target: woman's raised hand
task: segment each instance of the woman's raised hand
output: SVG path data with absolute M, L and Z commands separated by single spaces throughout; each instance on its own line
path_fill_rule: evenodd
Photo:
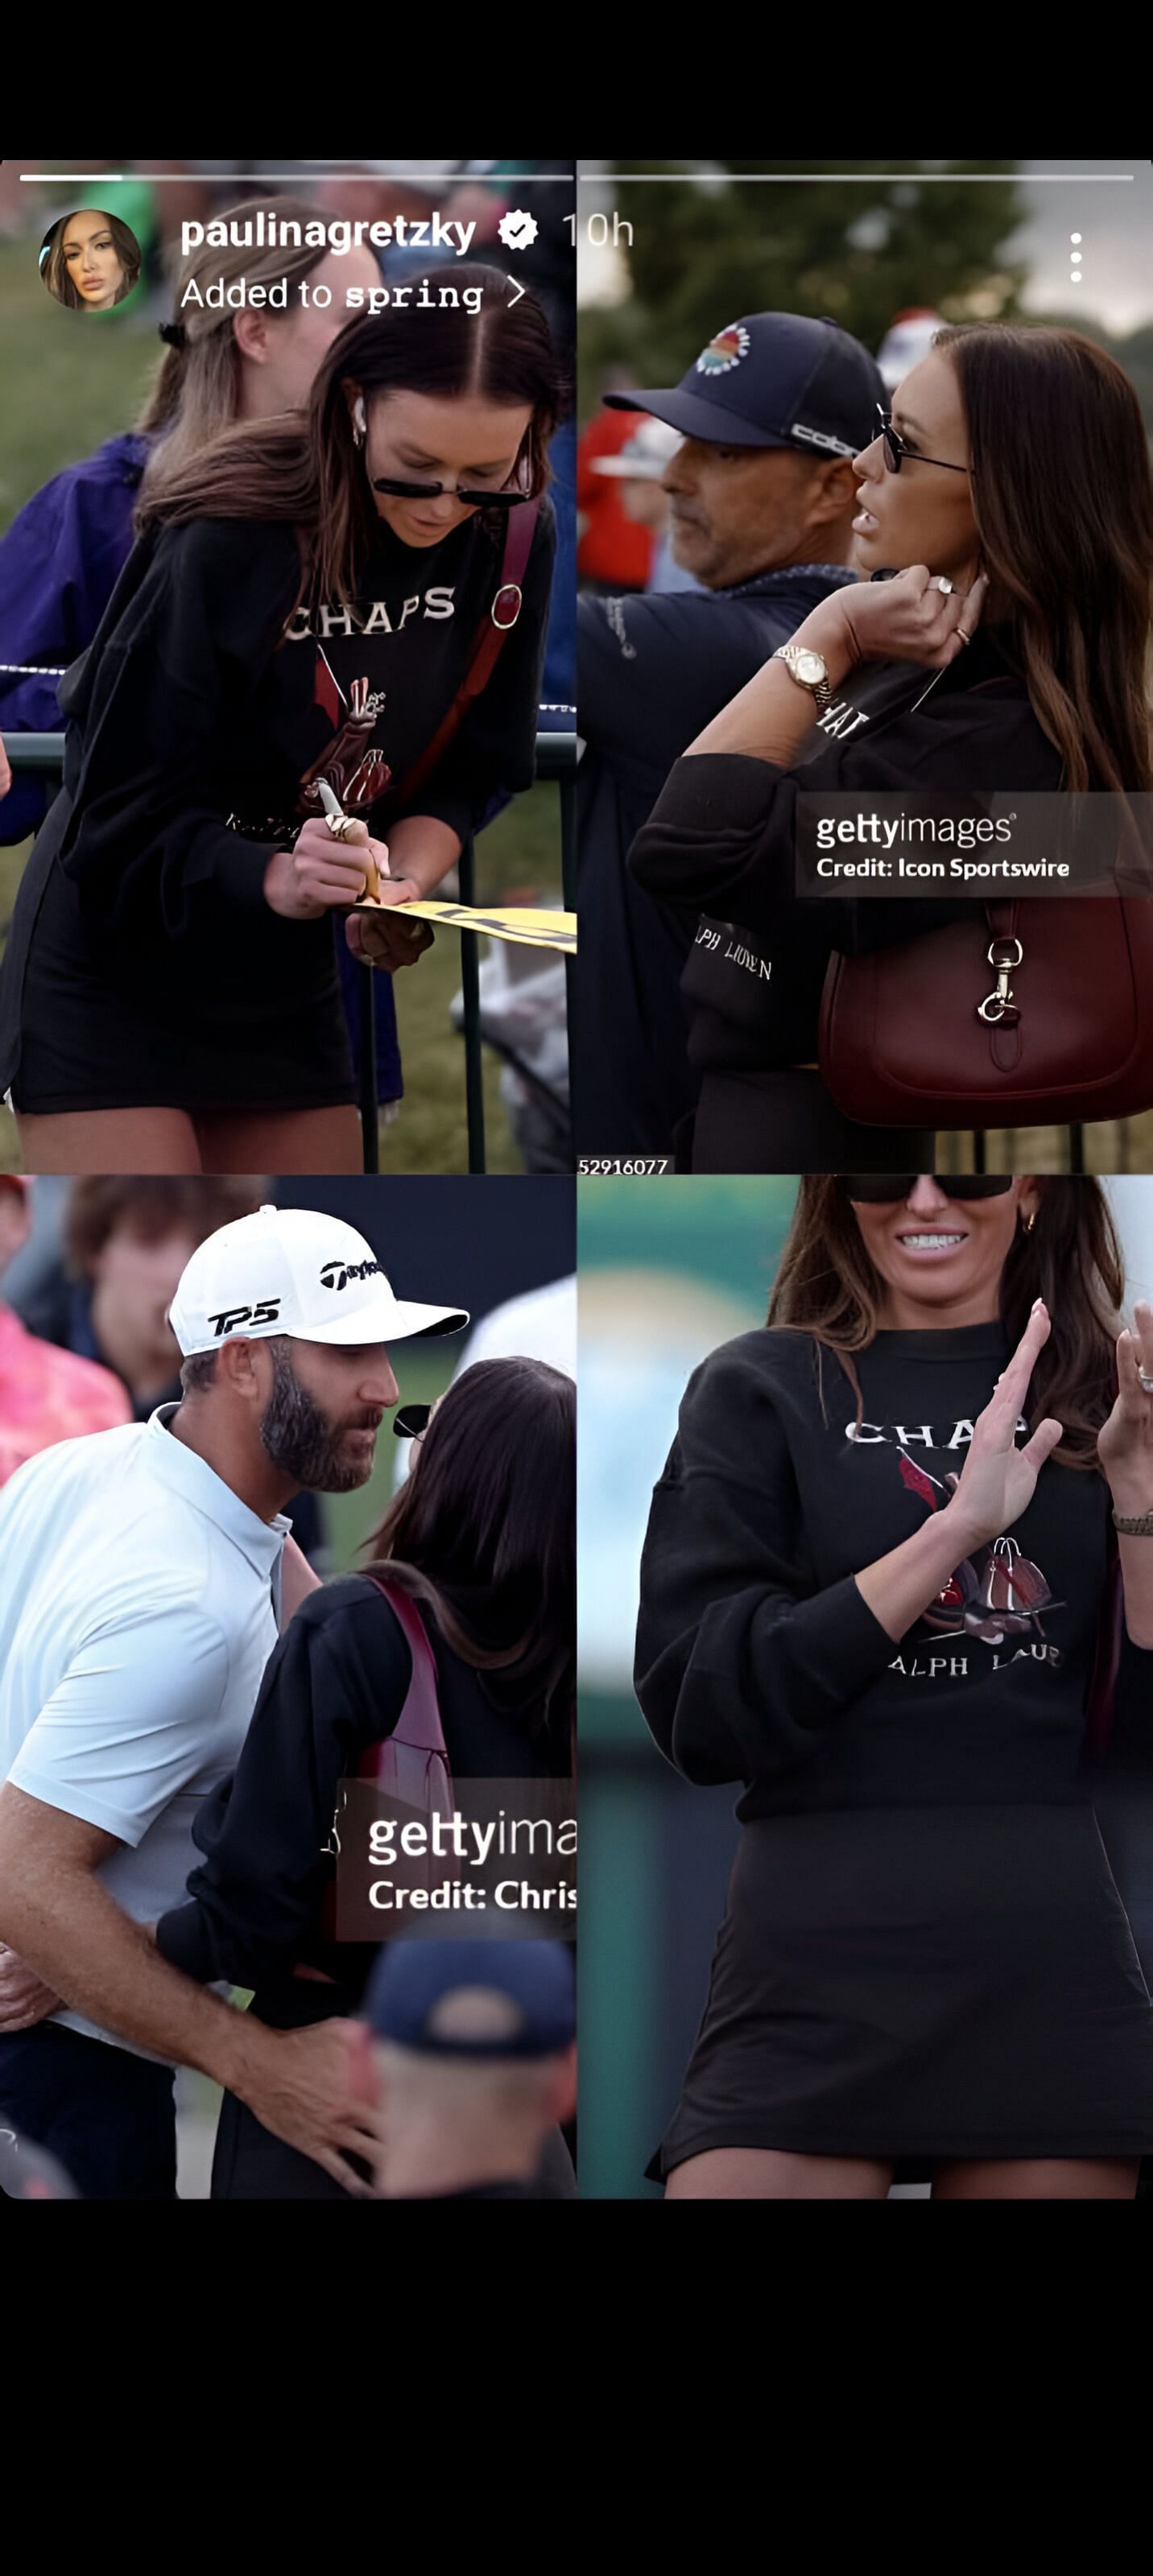
M 344 835 L 337 840 L 323 818 L 309 818 L 303 825 L 293 850 L 277 852 L 269 863 L 264 878 L 264 895 L 271 909 L 289 919 L 316 919 L 327 909 L 348 908 L 363 898 L 372 868 L 380 876 L 388 876 L 388 846 L 372 839 L 362 819 L 350 817 Z
M 988 590 L 988 578 L 981 574 L 967 587 L 941 587 L 926 565 L 913 565 L 886 582 L 858 582 L 835 592 L 797 629 L 793 642 L 813 642 L 816 649 L 822 649 L 816 629 L 819 621 L 826 618 L 843 633 L 851 664 L 895 660 L 941 669 L 952 662 L 970 639 L 980 620 Z
M 1005 1533 L 1025 1510 L 1034 1492 L 1039 1471 L 1061 1439 L 1063 1426 L 1053 1418 L 1045 1418 L 1019 1450 L 1014 1438 L 1037 1359 L 1050 1331 L 1050 1318 L 1043 1301 L 1037 1299 L 1019 1343 L 985 1409 L 976 1420 L 973 1437 L 953 1499 L 946 1508 L 947 1517 L 957 1530 L 959 1558 Z
M 1142 1383 L 1142 1373 L 1153 1385 L 1153 1306 L 1140 1300 L 1134 1306 L 1134 1331 L 1124 1330 L 1117 1341 L 1118 1394 L 1111 1413 L 1098 1438 L 1098 1456 L 1111 1490 L 1114 1506 L 1124 1516 L 1139 1516 L 1153 1509 L 1153 1396 Z

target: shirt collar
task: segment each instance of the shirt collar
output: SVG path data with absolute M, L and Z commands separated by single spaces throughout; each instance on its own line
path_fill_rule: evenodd
M 261 1519 L 199 1454 L 171 1434 L 169 1426 L 179 1406 L 174 1402 L 161 1405 L 150 1415 L 145 1428 L 150 1464 L 156 1474 L 230 1538 L 251 1565 L 262 1574 L 271 1575 L 280 1558 L 292 1521 L 278 1513 L 270 1523 Z
M 769 569 L 719 594 L 730 598 L 754 594 L 778 588 L 786 589 L 801 584 L 808 585 L 818 581 L 831 587 L 841 587 L 857 581 L 857 575 L 845 564 L 796 563 Z

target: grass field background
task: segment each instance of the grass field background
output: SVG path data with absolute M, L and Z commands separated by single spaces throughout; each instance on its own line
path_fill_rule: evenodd
M 163 351 L 156 335 L 159 308 L 93 317 L 57 307 L 39 283 L 32 240 L 0 243 L 0 308 L 5 318 L 5 383 L 0 415 L 0 533 L 35 491 L 64 466 L 90 454 L 105 438 L 134 426 Z M 460 939 L 444 930 L 418 964 L 397 977 L 396 995 L 405 1088 L 401 1117 L 381 1134 L 382 1170 L 467 1172 L 463 1041 L 449 1023 L 449 1007 L 460 986 Z M 505 808 L 476 844 L 477 899 L 494 903 L 515 889 L 547 906 L 561 904 L 558 790 L 543 782 Z M 522 1164 L 499 1095 L 499 1063 L 485 1049 L 485 1090 L 488 1169 L 517 1172 Z M 29 844 L 0 849 L 0 946 L 6 931 Z M 0 1170 L 19 1169 L 17 1138 L 11 1116 L 0 1108 Z

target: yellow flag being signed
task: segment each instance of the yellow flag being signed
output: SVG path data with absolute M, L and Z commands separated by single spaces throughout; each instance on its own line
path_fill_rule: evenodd
M 415 900 L 387 907 L 366 898 L 353 909 L 372 914 L 386 909 L 399 915 L 423 919 L 434 925 L 456 928 L 519 944 L 556 950 L 566 955 L 577 953 L 577 914 L 517 906 L 475 908 L 434 900 Z

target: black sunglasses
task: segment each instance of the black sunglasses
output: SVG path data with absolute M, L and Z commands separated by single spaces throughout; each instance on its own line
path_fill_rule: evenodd
M 870 1204 L 898 1202 L 908 1197 L 920 1176 L 915 1174 L 838 1175 L 838 1181 L 851 1201 Z M 1013 1175 L 934 1175 L 935 1184 L 943 1196 L 957 1201 L 990 1197 L 1007 1193 L 1013 1187 Z
M 532 496 L 523 490 L 477 490 L 446 486 L 438 482 L 422 482 L 385 477 L 372 478 L 372 489 L 383 494 L 413 500 L 431 500 L 447 494 L 463 505 L 506 511 L 527 502 Z
M 939 466 L 949 470 L 968 474 L 969 469 L 947 460 L 934 459 L 909 446 L 893 427 L 890 413 L 878 403 L 876 407 L 881 424 L 886 469 L 894 474 L 899 473 L 903 460 Z
M 431 1405 L 414 1403 L 401 1408 L 395 1414 L 391 1425 L 394 1436 L 404 1439 L 421 1437 L 427 1428 L 432 1409 Z

